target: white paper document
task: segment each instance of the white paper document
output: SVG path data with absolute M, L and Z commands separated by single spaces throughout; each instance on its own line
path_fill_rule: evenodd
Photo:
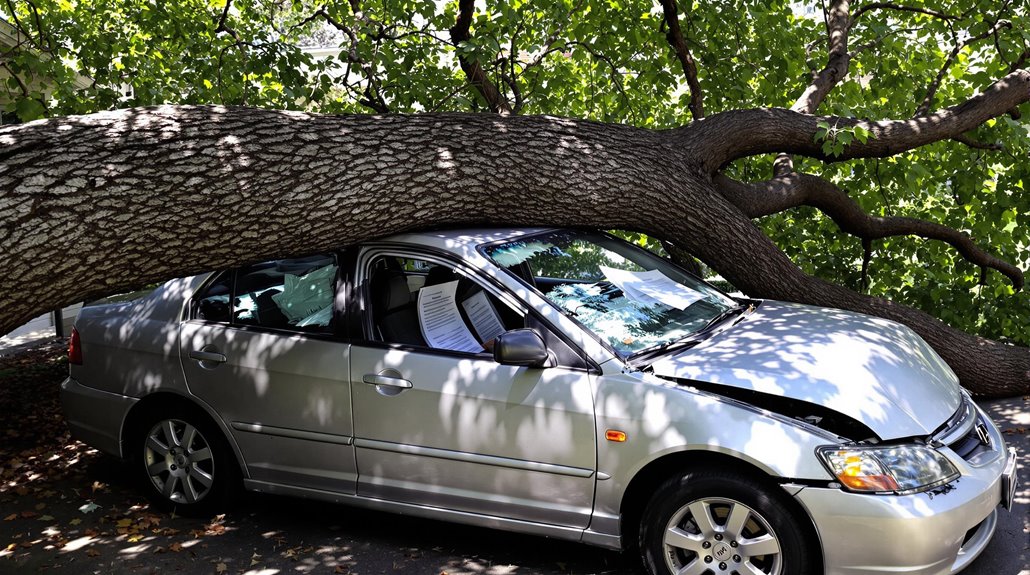
M 482 352 L 483 348 L 468 329 L 461 317 L 455 299 L 458 280 L 421 288 L 418 297 L 418 315 L 422 334 L 428 345 L 434 348 L 475 353 Z
M 601 271 L 605 274 L 607 280 L 619 287 L 628 298 L 635 300 L 646 305 L 664 304 L 674 308 L 682 310 L 703 298 L 702 294 L 683 285 L 670 278 L 658 270 L 653 270 L 641 272 L 633 272 L 600 266 Z
M 502 334 L 505 330 L 498 314 L 492 303 L 482 290 L 462 302 L 463 307 L 477 334 L 482 342 L 487 342 Z

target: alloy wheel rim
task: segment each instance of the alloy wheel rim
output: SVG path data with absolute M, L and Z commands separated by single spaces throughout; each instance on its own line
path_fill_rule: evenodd
M 196 427 L 184 421 L 176 419 L 165 419 L 152 427 L 146 439 L 144 449 L 144 462 L 148 476 L 156 489 L 167 500 L 181 504 L 190 504 L 198 502 L 208 495 L 214 480 L 215 463 L 210 445 Z
M 666 525 L 663 535 L 663 551 L 669 571 L 676 575 L 782 575 L 783 562 L 779 539 L 767 520 L 747 505 L 731 499 L 710 497 L 695 500 L 677 510 Z

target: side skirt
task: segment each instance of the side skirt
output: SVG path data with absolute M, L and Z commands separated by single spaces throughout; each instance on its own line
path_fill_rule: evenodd
M 291 496 L 343 504 L 371 509 L 477 526 L 579 542 L 609 549 L 622 550 L 621 538 L 617 535 L 596 532 L 589 529 L 579 529 L 445 509 L 314 489 L 298 487 L 263 481 L 244 479 L 245 489 L 257 492 Z

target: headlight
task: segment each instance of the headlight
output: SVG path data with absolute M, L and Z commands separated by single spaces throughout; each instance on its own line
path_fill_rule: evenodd
M 960 473 L 947 458 L 932 448 L 921 445 L 900 445 L 902 446 L 859 447 L 825 446 L 818 449 L 817 453 L 832 474 L 847 488 L 852 491 L 905 493 L 923 491 L 948 482 L 958 477 Z

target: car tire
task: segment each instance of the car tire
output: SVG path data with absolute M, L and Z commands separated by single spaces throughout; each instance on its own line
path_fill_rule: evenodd
M 203 516 L 225 509 L 233 502 L 239 490 L 240 472 L 233 452 L 219 429 L 197 410 L 154 411 L 142 418 L 136 428 L 133 466 L 139 470 L 138 476 L 150 498 L 157 507 L 186 516 Z
M 763 483 L 737 472 L 691 471 L 667 481 L 657 489 L 645 509 L 640 526 L 639 546 L 645 568 L 650 575 L 674 575 L 680 573 L 700 575 L 742 575 L 756 573 L 771 575 L 813 575 L 818 564 L 815 554 L 818 548 L 801 524 L 786 495 Z

